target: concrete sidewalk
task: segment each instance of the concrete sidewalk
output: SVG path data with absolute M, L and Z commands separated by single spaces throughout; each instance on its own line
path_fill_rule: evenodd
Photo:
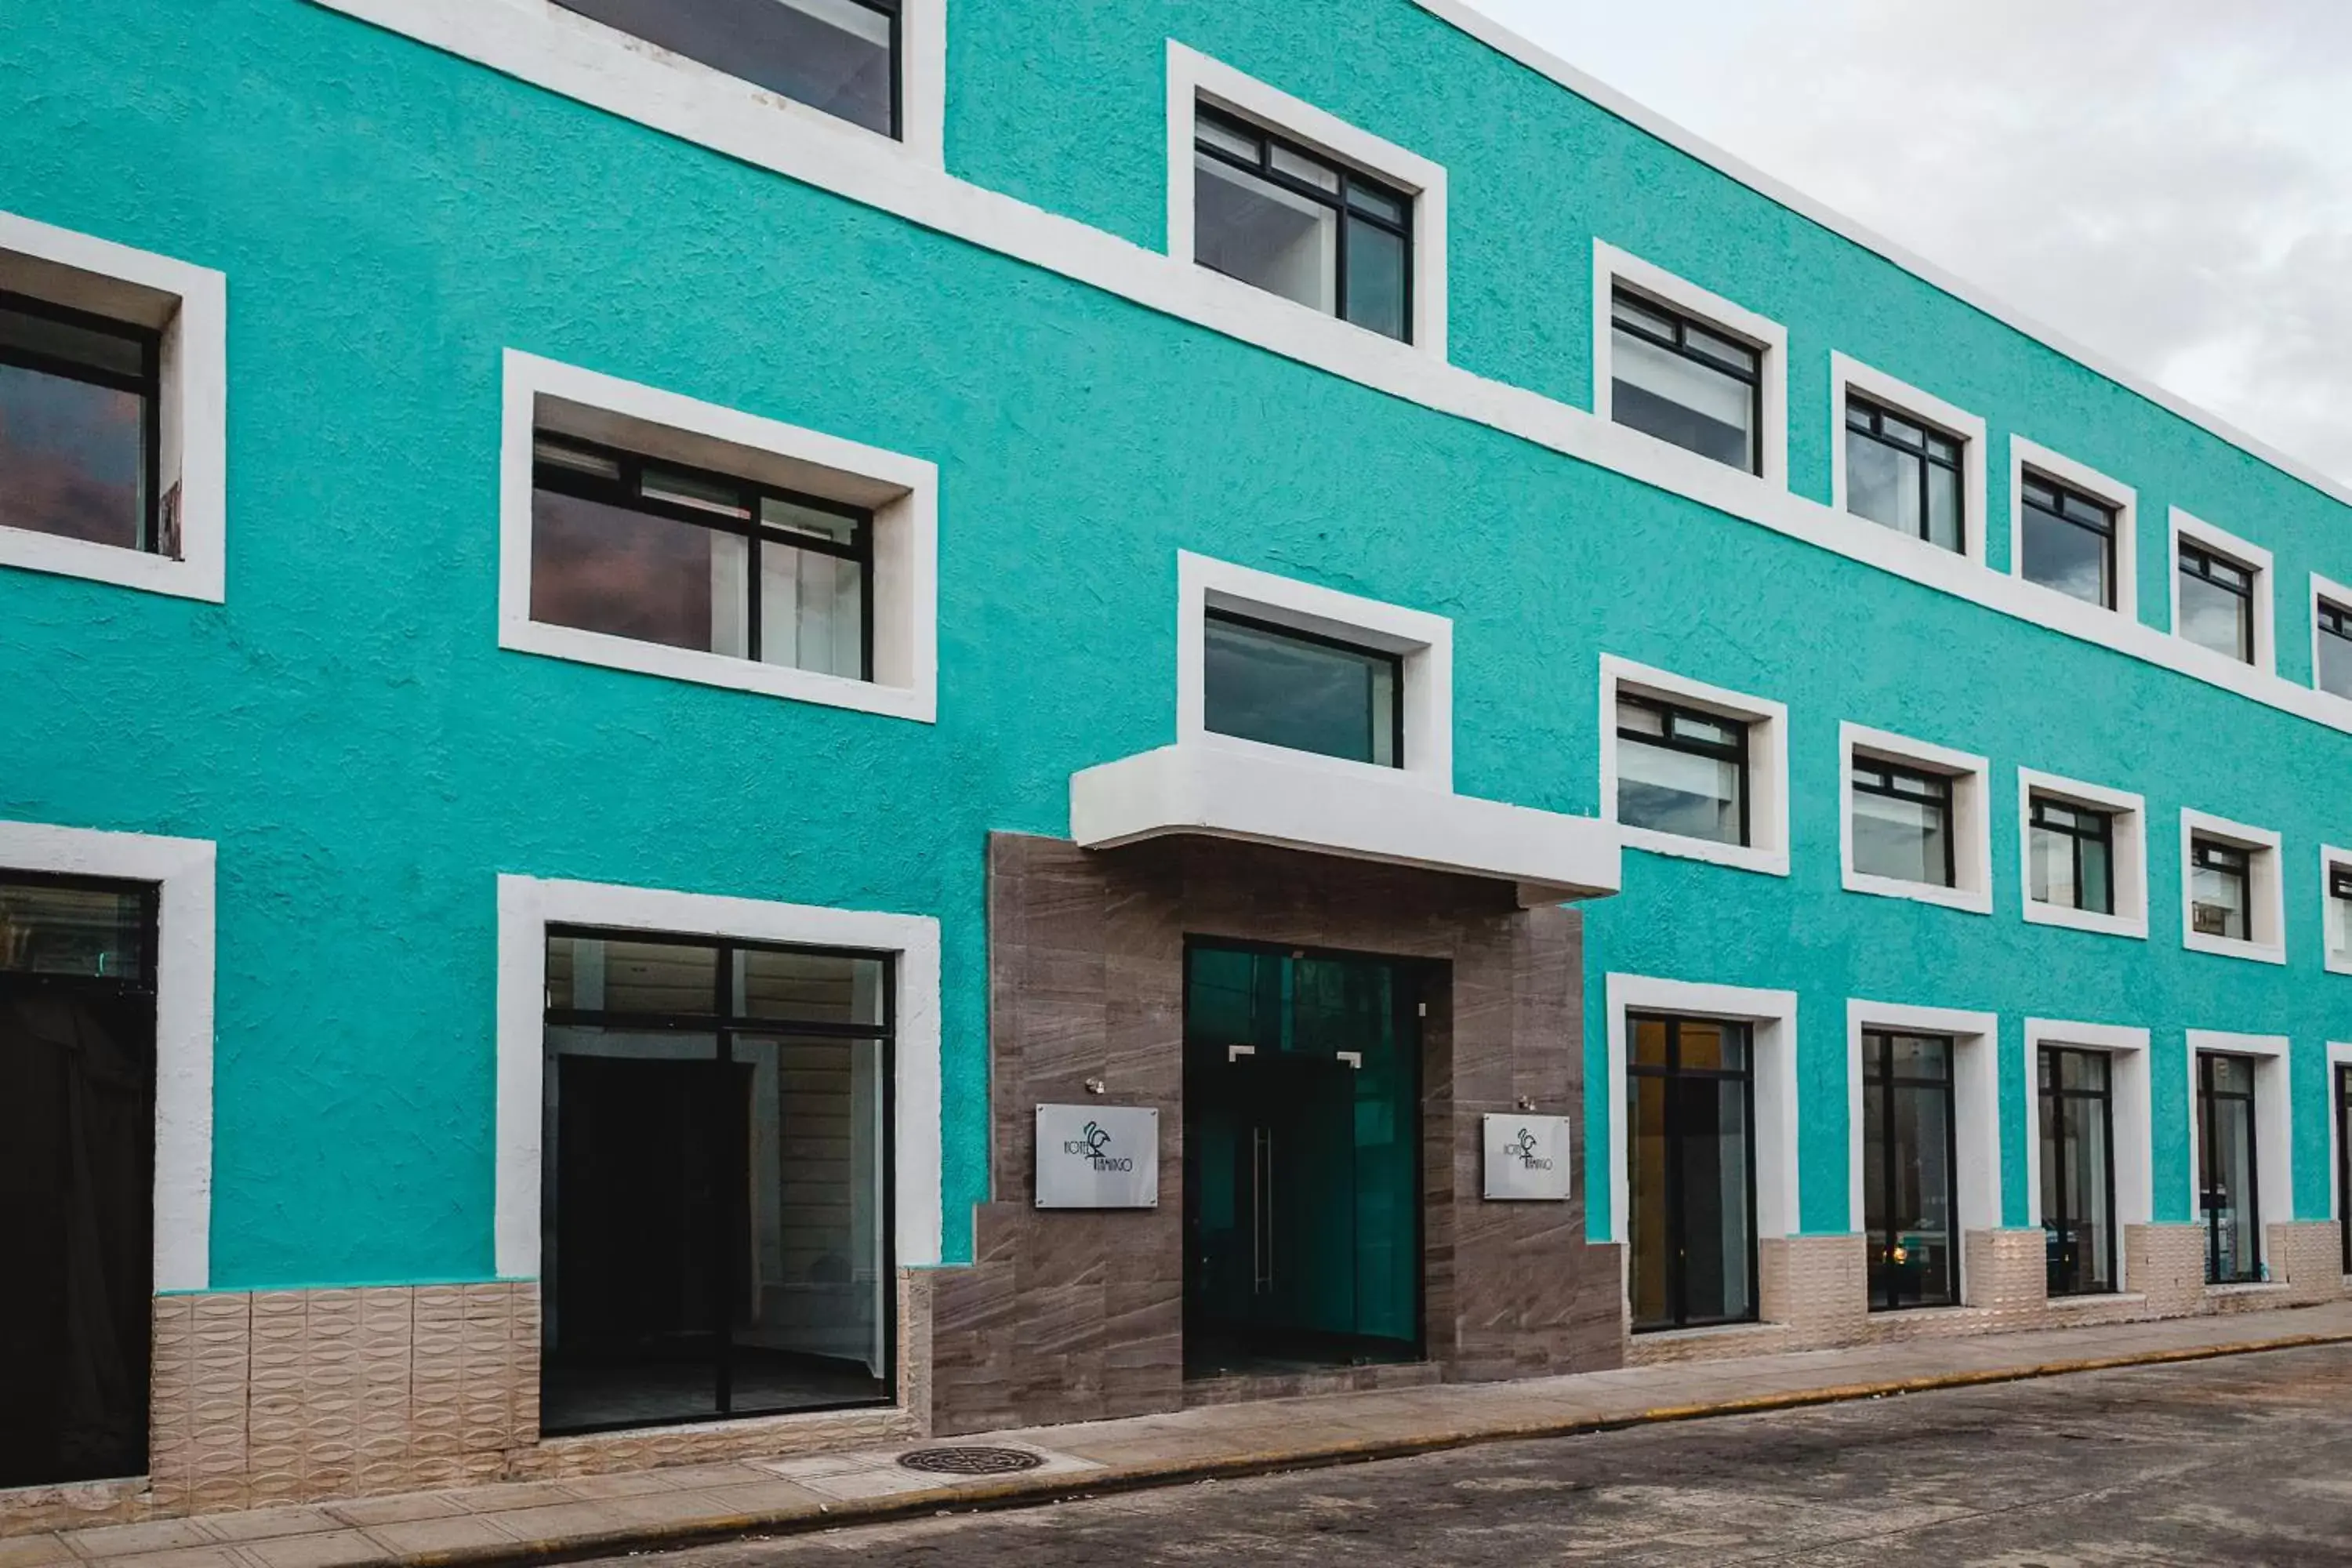
M 505 1484 L 0 1539 L 0 1568 L 97 1563 L 111 1568 L 415 1568 L 580 1559 L 761 1533 L 791 1532 L 955 1509 L 1006 1506 L 1207 1478 L 1421 1453 L 1473 1444 L 2313 1344 L 2352 1343 L 2352 1300 L 2303 1309 L 1795 1353 L 1501 1384 L 1445 1385 L 1202 1407 L 1183 1412 L 794 1458 L 737 1461 L 562 1480 Z M 1027 1448 L 1044 1463 L 1020 1475 L 964 1479 L 913 1473 L 897 1462 L 910 1447 L 982 1445 Z

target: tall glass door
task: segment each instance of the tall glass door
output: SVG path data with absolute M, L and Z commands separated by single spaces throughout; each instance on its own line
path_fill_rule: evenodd
M 2234 1283 L 2258 1280 L 2262 1276 L 2254 1096 L 2255 1065 L 2252 1058 L 2205 1052 L 2198 1057 L 2199 1151 L 2200 1205 L 2207 1231 L 2207 1282 Z
M 1952 1042 L 1948 1037 L 1867 1031 L 1864 1034 L 1864 1180 L 1870 1303 L 1873 1310 L 1953 1304 L 1958 1300 L 1955 1181 L 1956 1154 Z
M 2352 1065 L 2339 1065 L 2335 1071 L 2336 1096 L 2336 1142 L 2338 1159 L 2337 1184 L 2337 1209 L 2343 1272 L 2352 1277 Z
M 2105 1052 L 2047 1046 L 2040 1051 L 2038 1068 L 2041 1194 L 2048 1294 L 2056 1297 L 2109 1292 L 2116 1289 L 2112 1073 L 2111 1058 Z
M 1636 1016 L 1629 1020 L 1632 1048 L 1628 1063 L 1630 1290 L 1633 1328 L 1643 1331 L 1751 1321 L 1757 1317 L 1752 1048 L 1748 1025 L 1718 1020 Z

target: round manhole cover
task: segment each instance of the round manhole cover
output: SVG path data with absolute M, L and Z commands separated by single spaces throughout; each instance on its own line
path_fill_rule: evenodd
M 900 1456 L 898 1462 L 903 1468 L 920 1472 L 951 1476 L 992 1476 L 1030 1470 L 1044 1463 L 1040 1454 L 1006 1447 L 961 1446 L 915 1449 Z

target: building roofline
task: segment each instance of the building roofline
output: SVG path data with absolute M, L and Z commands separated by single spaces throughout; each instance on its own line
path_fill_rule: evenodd
M 1911 250 L 1807 195 L 1562 59 L 1462 0 L 1412 0 L 1412 4 L 1486 46 L 1807 220 L 1877 255 L 1971 308 L 2042 344 L 2342 504 L 2352 505 L 2352 487 L 2116 363 Z

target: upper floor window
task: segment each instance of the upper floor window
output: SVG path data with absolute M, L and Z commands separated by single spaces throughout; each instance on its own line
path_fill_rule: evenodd
M 1959 553 L 1965 550 L 1962 461 L 1963 441 L 1860 395 L 1848 395 L 1845 424 L 1846 503 L 1852 512 L 1946 550 Z
M 1225 113 L 1201 105 L 1195 116 L 1194 259 L 1214 271 L 1399 341 L 1412 341 L 1413 196 L 1407 192 Z
M 2327 868 L 2326 890 L 2327 898 L 2325 952 L 2328 967 L 2339 971 L 2352 969 L 2352 862 L 2329 861 Z
M 1953 781 L 1952 777 L 1858 753 L 1851 762 L 1852 814 L 1851 835 L 1852 870 L 1857 874 L 1943 888 L 1957 887 Z
M 2177 634 L 2189 642 L 2249 664 L 2256 662 L 2256 572 L 2184 537 L 2177 548 Z
M 714 471 L 685 467 L 570 437 L 541 433 L 534 441 L 530 611 L 533 621 L 852 679 L 870 679 L 873 616 L 871 511 Z
M 2030 469 L 2022 477 L 2021 516 L 2021 575 L 2029 580 L 2102 607 L 2117 608 L 2117 507 Z
M 1617 820 L 1624 826 L 1737 846 L 1749 844 L 1748 724 L 1622 689 L 1617 700 Z
M 2030 812 L 2030 896 L 2037 903 L 2099 914 L 2113 914 L 2116 910 L 2114 814 L 2039 795 L 2032 798 Z
M 140 552 L 177 554 L 158 500 L 160 332 L 14 293 L 0 291 L 0 526 Z
M 1618 285 L 1612 292 L 1611 414 L 1613 420 L 1745 472 L 1762 474 L 1763 350 L 1655 300 Z
M 901 136 L 901 0 L 555 0 L 556 4 L 659 47 L 885 136 Z
M 1210 731 L 1294 750 L 1382 766 L 1402 766 L 1402 656 L 1213 608 L 1203 616 L 1202 724 Z
M 2197 935 L 2237 942 L 2252 941 L 2252 850 L 2199 836 L 2191 838 L 2190 876 L 2191 929 Z
M 2317 601 L 2315 680 L 2320 689 L 2352 699 L 2352 608 L 2323 598 Z

